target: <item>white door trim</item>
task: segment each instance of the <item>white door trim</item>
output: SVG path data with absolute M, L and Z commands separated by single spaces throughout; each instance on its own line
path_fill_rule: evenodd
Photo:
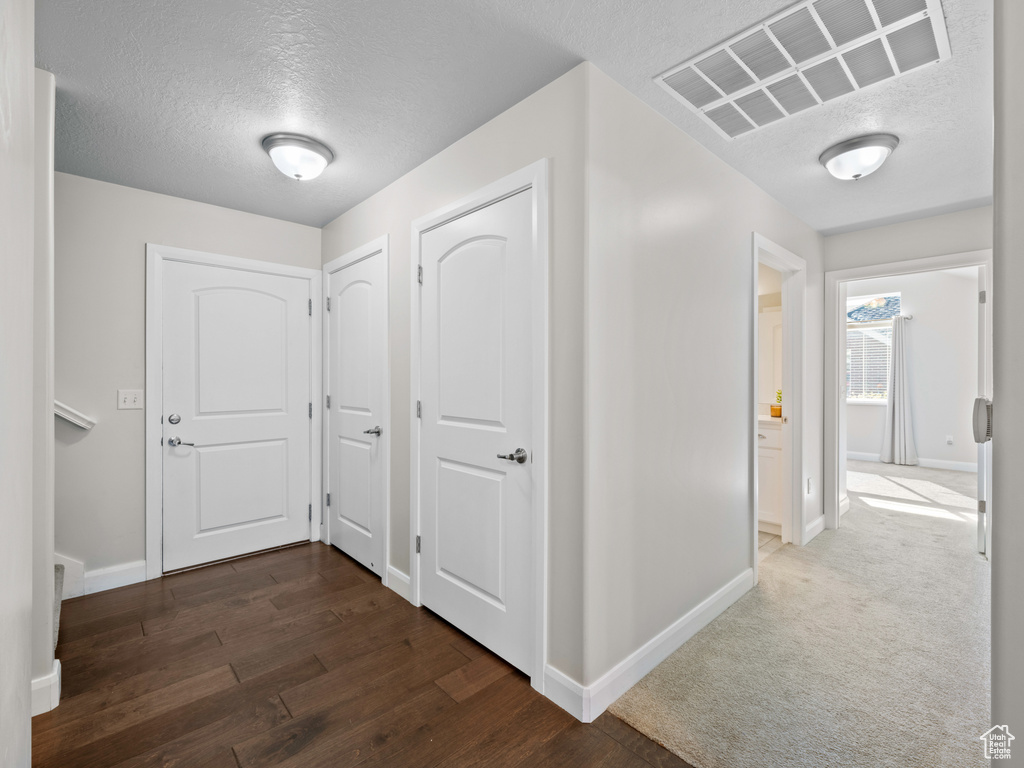
M 163 264 L 168 261 L 214 266 L 272 275 L 304 278 L 310 282 L 310 297 L 321 295 L 321 272 L 317 270 L 146 243 L 146 357 L 145 440 L 146 486 L 145 497 L 146 579 L 159 578 L 163 572 L 162 533 L 162 452 L 160 446 L 162 435 L 162 328 Z M 313 522 L 322 514 L 322 476 L 322 419 L 311 419 L 311 457 L 310 480 Z M 314 305 L 311 321 L 311 403 L 322 402 L 322 356 L 320 310 Z M 319 527 L 310 521 L 310 542 L 320 539 Z
M 391 428 L 390 339 L 390 260 L 388 235 L 384 235 L 366 244 L 350 251 L 323 265 L 322 276 L 321 309 L 325 310 L 325 304 L 329 294 L 329 277 L 332 273 L 381 253 L 387 266 L 388 284 L 385 300 L 387 304 L 386 313 L 388 320 L 386 331 L 387 347 L 385 377 L 384 408 L 381 417 L 382 434 L 380 440 L 385 463 L 384 530 L 383 534 L 384 560 L 382 571 L 382 582 L 384 586 L 391 586 L 390 567 L 391 453 Z M 322 430 L 322 476 L 329 479 L 329 434 L 327 429 Z M 322 311 L 322 331 L 324 358 L 328 358 L 330 347 L 330 318 L 328 312 Z M 320 541 L 330 544 L 330 515 L 326 514 L 320 529 Z M 322 370 L 322 391 L 327 393 L 330 371 L 325 363 Z M 322 396 L 320 414 L 326 414 L 326 404 Z M 404 585 L 399 584 L 398 589 L 404 589 Z
M 535 652 L 530 684 L 543 694 L 546 663 L 547 613 L 549 405 L 549 224 L 548 159 L 542 159 L 485 187 L 459 201 L 412 222 L 411 273 L 411 402 L 410 431 L 411 441 L 410 486 L 410 595 L 412 604 L 420 606 L 419 563 L 415 545 L 416 536 L 420 533 L 420 488 L 419 465 L 421 432 L 415 406 L 420 397 L 421 344 L 421 309 L 420 292 L 417 288 L 421 251 L 421 234 L 527 189 L 531 191 L 533 212 L 533 246 L 536 260 L 532 275 L 533 417 L 533 493 L 532 504 L 535 515 L 533 565 L 535 602 Z
M 962 267 L 979 266 L 986 268 L 979 273 L 980 290 L 985 290 L 992 296 L 991 285 L 987 283 L 992 273 L 992 249 L 974 251 L 908 260 L 825 272 L 825 343 L 824 400 L 825 528 L 830 529 L 838 528 L 843 504 L 848 505 L 848 499 L 839 499 L 840 462 L 845 463 L 845 446 L 839 445 L 840 418 L 843 411 L 840 407 L 840 383 L 843 379 L 843 362 L 839 357 L 840 343 L 839 302 L 841 285 L 854 280 L 888 277 Z M 979 358 L 985 359 L 986 370 L 991 371 L 991 352 L 992 346 L 991 323 L 988 323 L 986 343 L 979 350 Z
M 757 581 L 758 520 L 757 487 L 758 446 L 756 437 L 758 429 L 757 397 L 759 372 L 758 349 L 758 302 L 757 281 L 758 265 L 762 263 L 782 273 L 783 371 L 784 414 L 782 459 L 784 484 L 784 494 L 790 513 L 782 518 L 782 539 L 803 546 L 818 532 L 818 524 L 805 520 L 803 484 L 803 425 L 807 393 L 804 380 L 804 353 L 806 310 L 806 261 L 754 231 L 752 238 L 751 396 L 752 422 L 748 437 L 751 491 L 751 554 L 755 585 Z

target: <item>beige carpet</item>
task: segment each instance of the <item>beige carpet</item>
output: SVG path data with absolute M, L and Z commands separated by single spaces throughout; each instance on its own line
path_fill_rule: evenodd
M 975 552 L 974 475 L 850 461 L 849 485 L 852 504 L 839 531 L 825 531 L 806 547 L 785 546 L 760 564 L 760 583 L 611 706 L 612 712 L 699 768 L 817 768 L 946 767 L 986 765 L 979 736 L 989 728 L 989 564 Z

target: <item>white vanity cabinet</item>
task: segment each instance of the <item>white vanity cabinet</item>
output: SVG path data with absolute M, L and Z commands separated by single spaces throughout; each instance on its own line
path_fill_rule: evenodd
M 782 457 L 782 440 L 781 419 L 773 419 L 766 417 L 760 417 L 758 423 L 757 438 L 758 450 L 758 518 L 759 530 L 771 533 L 781 533 L 783 508 Z

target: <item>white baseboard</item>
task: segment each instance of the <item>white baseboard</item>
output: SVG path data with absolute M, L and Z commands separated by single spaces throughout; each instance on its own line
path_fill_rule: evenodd
M 549 699 L 582 722 L 591 722 L 594 718 L 590 717 L 590 695 L 588 690 L 578 682 L 551 665 L 547 665 L 545 670 L 544 695 Z
M 55 709 L 59 704 L 61 689 L 61 665 L 59 660 L 55 659 L 50 673 L 32 680 L 31 687 L 31 716 L 35 716 Z
M 919 458 L 919 466 L 927 468 L 933 468 L 967 472 L 977 474 L 977 463 L 952 461 L 922 458 Z
M 824 515 L 821 515 L 805 527 L 803 543 L 806 544 L 825 529 L 825 520 Z
M 407 601 L 411 602 L 411 591 L 410 576 L 391 566 L 388 566 L 385 585 L 391 589 Z
M 781 524 L 772 523 L 758 520 L 758 531 L 775 535 L 781 535 L 782 529 Z
M 545 696 L 583 722 L 591 722 L 603 713 L 609 706 L 694 635 L 718 616 L 753 586 L 753 569 L 747 569 L 623 660 L 591 685 L 585 687 L 549 664 L 545 671 Z
M 861 461 L 876 462 L 876 463 L 880 462 L 880 453 L 867 453 L 847 451 L 847 458 L 851 460 Z
M 977 463 L 952 461 L 919 457 L 917 466 L 925 468 L 932 468 L 977 473 Z M 861 461 L 880 462 L 880 454 L 860 453 L 847 451 L 847 458 Z
M 65 599 L 80 596 L 85 594 L 85 572 L 84 563 L 58 553 L 54 553 L 54 560 L 55 564 L 63 564 L 65 568 L 62 596 Z
M 85 594 L 90 594 L 136 583 L 146 581 L 146 561 L 137 561 L 85 572 L 84 578 L 85 588 Z
M 839 514 L 841 515 L 846 513 L 850 508 L 850 500 L 848 496 L 844 496 L 840 499 L 839 506 Z

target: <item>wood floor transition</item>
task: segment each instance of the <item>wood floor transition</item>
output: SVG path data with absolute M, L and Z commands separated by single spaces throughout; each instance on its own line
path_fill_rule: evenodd
M 60 707 L 33 719 L 33 766 L 71 768 L 126 768 L 130 766 L 214 768 L 387 766 L 391 768 L 470 767 L 690 768 L 688 764 L 607 713 L 590 726 L 582 724 L 531 689 L 525 677 L 425 609 L 417 609 L 381 585 L 378 578 L 330 546 L 309 543 L 64 602 L 57 655 L 62 664 L 63 690 Z

